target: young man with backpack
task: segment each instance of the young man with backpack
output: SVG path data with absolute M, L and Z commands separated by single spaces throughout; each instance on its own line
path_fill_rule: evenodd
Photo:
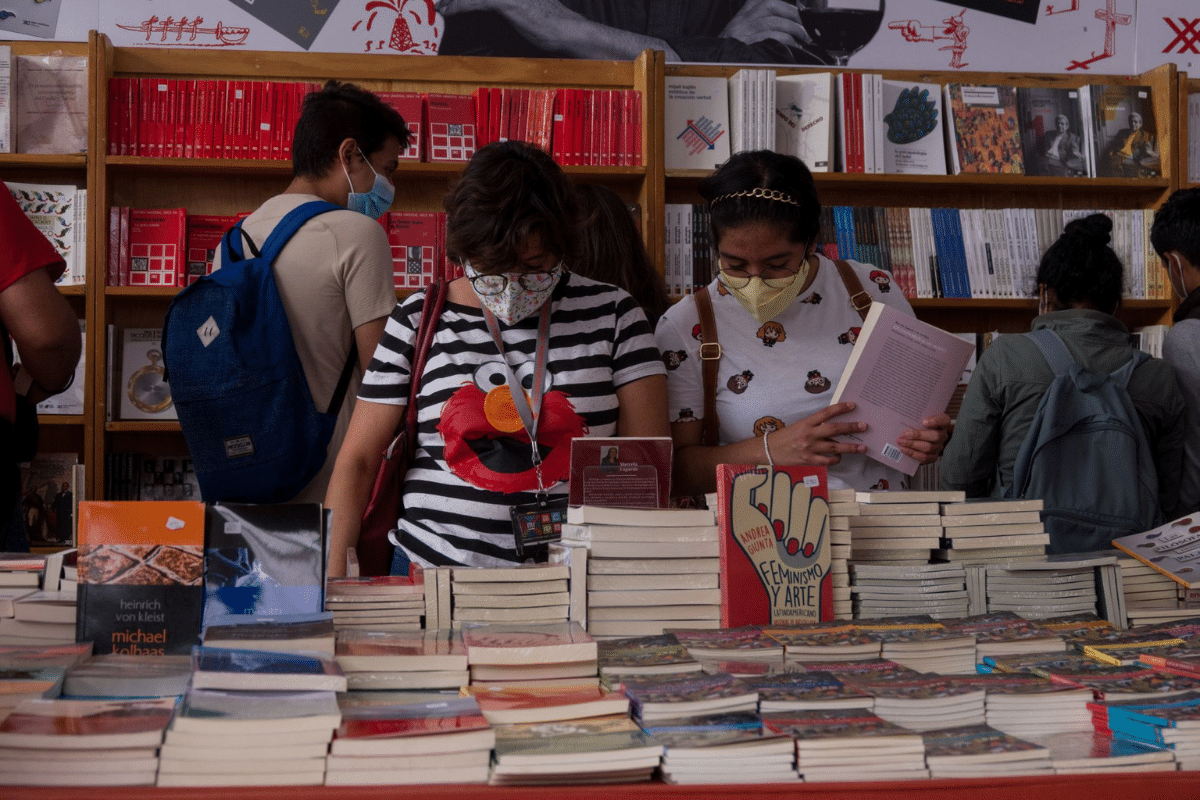
M 941 460 L 941 487 L 966 491 L 968 497 L 1022 497 L 1043 499 L 1043 521 L 1051 537 L 1051 553 L 1109 551 L 1111 538 L 1148 529 L 1176 514 L 1179 494 L 1179 478 L 1186 421 L 1184 404 L 1171 366 L 1131 347 L 1127 328 L 1113 316 L 1122 294 L 1122 264 L 1109 246 L 1112 223 L 1107 216 L 1096 214 L 1071 222 L 1042 258 L 1037 274 L 1040 308 L 1029 335 L 1002 335 L 984 351 L 969 383 L 953 434 Z
M 372 93 L 352 84 L 331 81 L 305 98 L 292 145 L 293 179 L 284 192 L 267 200 L 226 236 L 215 260 L 217 268 L 242 259 L 269 266 L 262 286 L 249 287 L 234 265 L 194 284 L 174 300 L 163 332 L 167 374 L 205 500 L 321 502 L 349 419 L 363 370 L 371 359 L 395 302 L 391 251 L 379 217 L 390 208 L 394 194 L 392 175 L 410 136 L 403 118 Z M 216 384 L 237 369 L 250 374 L 256 348 L 288 326 L 296 355 L 286 352 L 287 337 L 265 348 L 302 365 L 302 375 L 276 389 L 264 384 L 257 394 L 239 395 L 236 381 L 210 395 L 203 394 L 206 379 Z M 285 449 L 297 437 L 313 437 L 313 430 L 321 431 L 302 468 Z M 263 407 L 278 402 L 278 414 Z M 277 316 L 280 304 L 286 320 Z
M 1189 423 L 1185 441 L 1180 493 L 1179 515 L 1200 511 L 1200 186 L 1174 192 L 1156 213 L 1151 230 L 1151 241 L 1165 268 L 1172 288 L 1180 301 L 1163 344 L 1163 358 L 1175 367 L 1177 379 L 1188 409 Z

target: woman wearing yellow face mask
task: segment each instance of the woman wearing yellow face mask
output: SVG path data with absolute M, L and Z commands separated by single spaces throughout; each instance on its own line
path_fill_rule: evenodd
M 908 478 L 863 455 L 863 446 L 835 440 L 834 436 L 865 430 L 865 424 L 839 421 L 852 407 L 849 403 L 828 404 L 857 338 L 863 320 L 855 305 L 881 301 L 912 314 L 902 292 L 870 265 L 847 262 L 852 278 L 816 249 L 820 204 L 811 173 L 801 160 L 769 151 L 740 152 L 700 184 L 700 194 L 710 203 L 710 237 L 718 260 L 719 274 L 707 287 L 720 349 L 716 387 L 717 442 L 704 441 L 704 386 L 700 335 L 701 317 L 694 294 L 669 309 L 657 327 L 656 337 L 668 368 L 669 408 L 676 451 L 675 491 L 681 495 L 713 491 L 717 463 L 815 464 L 828 467 L 831 487 L 902 489 Z M 941 414 L 923 421 L 925 427 L 907 432 L 895 444 L 923 464 L 937 459 L 948 437 L 949 417 Z M 703 355 L 715 355 L 711 346 Z

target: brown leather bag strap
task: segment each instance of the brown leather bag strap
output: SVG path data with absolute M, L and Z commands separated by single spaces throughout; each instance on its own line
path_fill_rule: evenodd
M 409 464 L 415 452 L 417 436 L 416 432 L 418 411 L 417 406 L 417 398 L 428 353 L 432 343 L 447 294 L 447 285 L 442 282 L 435 282 L 427 288 L 422 305 L 422 315 L 415 337 L 413 354 L 411 365 L 409 398 L 405 416 L 404 429 L 408 431 L 406 446 L 408 450 L 407 457 Z
M 850 303 L 864 321 L 867 315 L 873 299 L 864 289 L 856 273 L 846 260 L 836 260 L 835 264 L 849 295 Z
M 701 286 L 694 294 L 701 327 L 701 341 L 700 352 L 704 397 L 702 444 L 706 446 L 716 446 L 719 442 L 719 422 L 716 411 L 716 394 L 719 363 L 722 353 L 717 334 L 717 328 L 710 295 L 707 286 Z

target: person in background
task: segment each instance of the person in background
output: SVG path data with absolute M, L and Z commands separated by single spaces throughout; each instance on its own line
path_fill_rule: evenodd
M 292 153 L 294 178 L 284 192 L 267 200 L 245 219 L 242 227 L 259 247 L 288 212 L 309 201 L 324 200 L 347 208 L 320 215 L 308 221 L 284 247 L 274 265 L 277 286 L 316 408 L 327 410 L 352 347 L 356 350 L 357 364 L 340 410 L 324 467 L 291 502 L 320 502 L 324 497 L 336 454 L 349 423 L 361 375 L 382 334 L 387 317 L 395 304 L 393 265 L 386 233 L 377 220 L 391 206 L 394 193 L 392 174 L 410 137 L 403 118 L 371 92 L 354 85 L 331 80 L 320 90 L 307 94 L 295 131 Z M 220 249 L 214 265 L 219 268 Z
M 1070 130 L 1070 122 L 1067 115 L 1059 113 L 1055 118 L 1055 129 L 1044 133 L 1039 140 L 1038 154 L 1040 158 L 1037 166 L 1041 168 L 1032 174 L 1038 174 L 1052 176 L 1076 176 L 1085 174 L 1084 159 L 1080 137 Z
M 1128 127 L 1120 130 L 1110 141 L 1107 153 L 1112 176 L 1141 177 L 1157 174 L 1160 162 L 1154 134 L 1144 128 L 1143 115 L 1135 111 L 1128 115 Z
M 4 252 L 0 256 L 0 321 L 5 331 L 2 342 L 7 357 L 13 344 L 20 354 L 21 368 L 15 379 L 7 364 L 0 374 L 0 529 L 10 529 L 9 541 L 4 543 L 6 550 L 28 550 L 16 503 L 21 491 L 17 463 L 31 458 L 37 451 L 36 403 L 63 390 L 70 383 L 81 353 L 80 327 L 74 311 L 53 283 L 65 270 L 65 262 L 52 245 L 25 215 L 5 184 L 0 181 L 0 242 L 4 242 Z M 12 533 L 21 532 L 14 541 Z
M 838 421 L 854 404 L 828 404 L 863 321 L 837 266 L 817 250 L 820 205 L 812 175 L 801 159 L 768 151 L 739 152 L 698 186 L 710 209 L 710 233 L 720 272 L 709 285 L 721 353 L 716 390 L 719 444 L 702 444 L 704 396 L 699 341 L 700 321 L 694 294 L 673 305 L 659 322 L 655 335 L 668 367 L 671 425 L 675 448 L 675 494 L 692 495 L 714 491 L 716 464 L 790 464 L 828 466 L 830 488 L 902 489 L 906 476 L 865 456 L 863 445 L 839 441 L 836 436 L 866 430 L 866 423 Z M 937 458 L 947 437 L 951 419 L 942 413 L 923 421 L 923 428 L 908 431 L 895 443 L 907 454 L 926 464 Z M 907 300 L 885 282 L 870 280 L 874 266 L 848 262 L 869 298 L 912 314 Z
M 565 261 L 574 251 L 579 228 L 575 194 L 568 178 L 548 154 L 520 141 L 491 143 L 476 152 L 446 199 L 446 251 L 466 275 L 450 283 L 420 384 L 416 455 L 404 478 L 404 515 L 398 520 L 393 574 L 407 574 L 409 560 L 425 565 L 497 566 L 518 563 L 510 508 L 566 494 L 572 438 L 582 436 L 667 436 L 665 372 L 644 314 L 627 291 L 568 272 Z M 334 511 L 329 573 L 341 574 L 347 549 L 356 545 L 360 523 L 384 449 L 402 422 L 409 393 L 410 365 L 425 294 L 418 291 L 396 305 L 363 383 L 347 437 L 338 458 L 325 503 Z
M 985 349 L 967 387 L 954 432 L 941 461 L 941 488 L 965 491 L 968 497 L 1002 496 L 1013 481 L 1014 465 L 1042 398 L 1055 376 L 1035 344 L 1023 335 L 1004 335 Z M 1076 360 L 1092 373 L 1108 375 L 1127 363 L 1135 355 L 1126 326 L 1113 316 L 1120 302 L 1124 267 L 1109 245 L 1113 221 L 1103 214 L 1094 214 L 1071 222 L 1041 258 L 1036 278 L 1039 294 L 1039 314 L 1033 321 L 1032 330 L 1048 329 L 1057 333 Z M 1176 508 L 1179 494 L 1179 470 L 1185 430 L 1184 401 L 1176 386 L 1173 368 L 1162 360 L 1151 359 L 1134 370 L 1127 388 L 1148 440 L 1156 465 L 1161 512 L 1169 518 Z
M 1155 214 L 1150 236 L 1153 247 L 1162 260 L 1173 290 L 1181 300 L 1173 316 L 1173 323 L 1164 340 L 1162 354 L 1164 359 L 1174 366 L 1178 383 L 1187 407 L 1188 423 L 1184 446 L 1178 514 L 1188 514 L 1200 510 L 1200 186 L 1174 192 Z
M 574 273 L 622 288 L 637 300 L 653 328 L 670 304 L 665 282 L 650 260 L 630 209 L 614 191 L 601 185 L 584 184 L 576 186 L 582 217 L 582 226 L 576 251 L 569 264 Z

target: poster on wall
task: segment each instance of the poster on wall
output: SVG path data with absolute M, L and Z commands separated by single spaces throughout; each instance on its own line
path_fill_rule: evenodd
M 58 20 L 62 0 L 8 0 L 0 9 L 0 31 L 8 32 L 45 39 L 56 39 L 58 34 Z
M 1200 73 L 1200 4 L 1193 0 L 1139 0 L 1136 32 L 1137 54 L 1137 71 L 1141 72 L 1165 63 L 1175 63 L 1180 71 L 1188 72 L 1192 77 Z

